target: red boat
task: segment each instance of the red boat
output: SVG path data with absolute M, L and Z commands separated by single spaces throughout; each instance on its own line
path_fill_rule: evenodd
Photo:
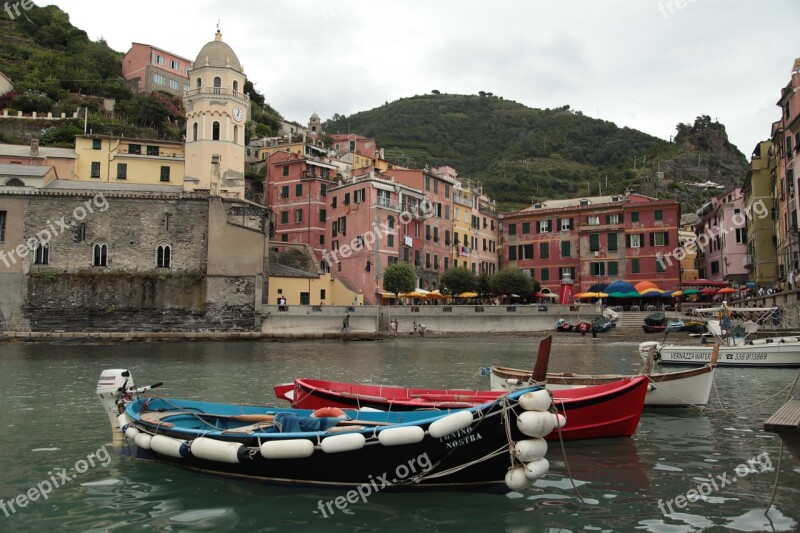
M 354 384 L 312 379 L 297 379 L 292 383 L 274 386 L 276 397 L 289 401 L 294 408 L 315 409 L 327 407 L 352 408 L 369 408 L 387 411 L 407 411 L 423 409 L 461 409 L 496 400 L 505 391 L 479 391 L 459 389 L 428 389 L 375 385 Z M 566 415 L 566 424 L 561 431 L 562 437 L 567 440 L 631 436 L 637 428 L 642 411 L 648 383 L 647 376 L 634 376 L 608 384 L 565 390 L 552 391 L 554 404 L 560 413 Z M 558 440 L 558 431 L 553 431 L 547 438 L 551 440 Z

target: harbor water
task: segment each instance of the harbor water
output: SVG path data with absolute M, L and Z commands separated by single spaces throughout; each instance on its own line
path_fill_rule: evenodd
M 490 382 L 478 370 L 491 364 L 531 368 L 538 343 L 532 338 L 483 336 L 400 338 L 366 342 L 339 341 L 80 344 L 0 344 L 0 499 L 0 531 L 337 531 L 645 531 L 658 532 L 734 530 L 739 531 L 793 531 L 800 528 L 800 464 L 786 452 L 782 457 L 777 495 L 768 516 L 764 514 L 778 470 L 780 438 L 762 431 L 763 421 L 783 403 L 797 370 L 720 368 L 707 412 L 690 409 L 646 410 L 634 438 L 565 442 L 566 462 L 558 442 L 549 443 L 550 473 L 523 492 L 379 492 L 333 513 L 322 513 L 320 504 L 344 495 L 346 491 L 279 487 L 219 477 L 128 457 L 113 450 L 109 423 L 94 393 L 99 373 L 106 368 L 129 368 L 138 387 L 162 380 L 166 385 L 154 392 L 167 397 L 277 405 L 271 386 L 298 377 L 318 377 L 344 381 L 442 388 L 488 388 Z M 554 339 L 550 371 L 635 373 L 639 365 L 636 343 L 563 334 Z M 56 486 L 45 497 L 18 499 L 46 481 Z

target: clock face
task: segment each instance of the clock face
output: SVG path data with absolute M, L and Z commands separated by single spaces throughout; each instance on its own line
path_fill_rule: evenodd
M 237 122 L 241 122 L 244 118 L 244 114 L 241 108 L 237 106 L 233 108 L 232 113 L 233 117 Z

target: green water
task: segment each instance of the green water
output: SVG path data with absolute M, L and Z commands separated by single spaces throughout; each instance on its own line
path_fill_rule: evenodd
M 777 466 L 780 439 L 761 430 L 763 422 L 783 401 L 784 395 L 751 407 L 793 382 L 795 370 L 722 368 L 717 371 L 717 387 L 728 411 L 659 410 L 645 413 L 634 438 L 566 443 L 567 458 L 583 503 L 572 488 L 558 444 L 550 443 L 551 472 L 527 491 L 505 495 L 453 492 L 423 493 L 380 493 L 323 519 L 317 504 L 340 496 L 342 491 L 280 488 L 210 476 L 115 454 L 98 454 L 108 466 L 99 464 L 25 507 L 0 512 L 0 531 L 282 531 L 286 530 L 401 531 L 643 531 L 666 532 L 733 529 L 743 531 L 791 531 L 800 528 L 800 465 L 789 455 L 783 457 L 779 490 L 769 520 L 763 515 L 775 478 L 775 470 L 762 472 L 766 463 Z M 138 386 L 164 380 L 161 395 L 217 401 L 275 404 L 271 385 L 300 376 L 415 386 L 486 388 L 489 380 L 476 375 L 479 367 L 491 364 L 530 367 L 535 347 L 531 338 L 481 337 L 448 338 L 400 338 L 380 342 L 192 343 L 89 345 L 0 345 L 0 495 L 6 503 L 52 476 L 58 468 L 69 468 L 110 442 L 110 428 L 93 391 L 102 368 L 130 368 Z M 550 363 L 552 371 L 631 372 L 637 367 L 636 344 L 598 341 L 564 335 L 556 338 Z M 682 495 L 713 476 L 735 476 L 739 463 L 760 456 L 751 473 L 703 497 L 665 517 L 657 505 Z

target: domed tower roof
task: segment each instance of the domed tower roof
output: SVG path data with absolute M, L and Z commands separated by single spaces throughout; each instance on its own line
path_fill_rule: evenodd
M 315 119 L 319 119 L 320 118 L 316 112 L 314 112 L 311 116 L 310 118 L 313 120 Z
M 202 47 L 194 63 L 194 68 L 201 68 L 205 66 L 226 68 L 225 67 L 232 68 L 237 71 L 242 72 L 243 70 L 238 58 L 231 47 L 226 43 L 222 41 L 222 34 L 218 29 L 213 40 Z

